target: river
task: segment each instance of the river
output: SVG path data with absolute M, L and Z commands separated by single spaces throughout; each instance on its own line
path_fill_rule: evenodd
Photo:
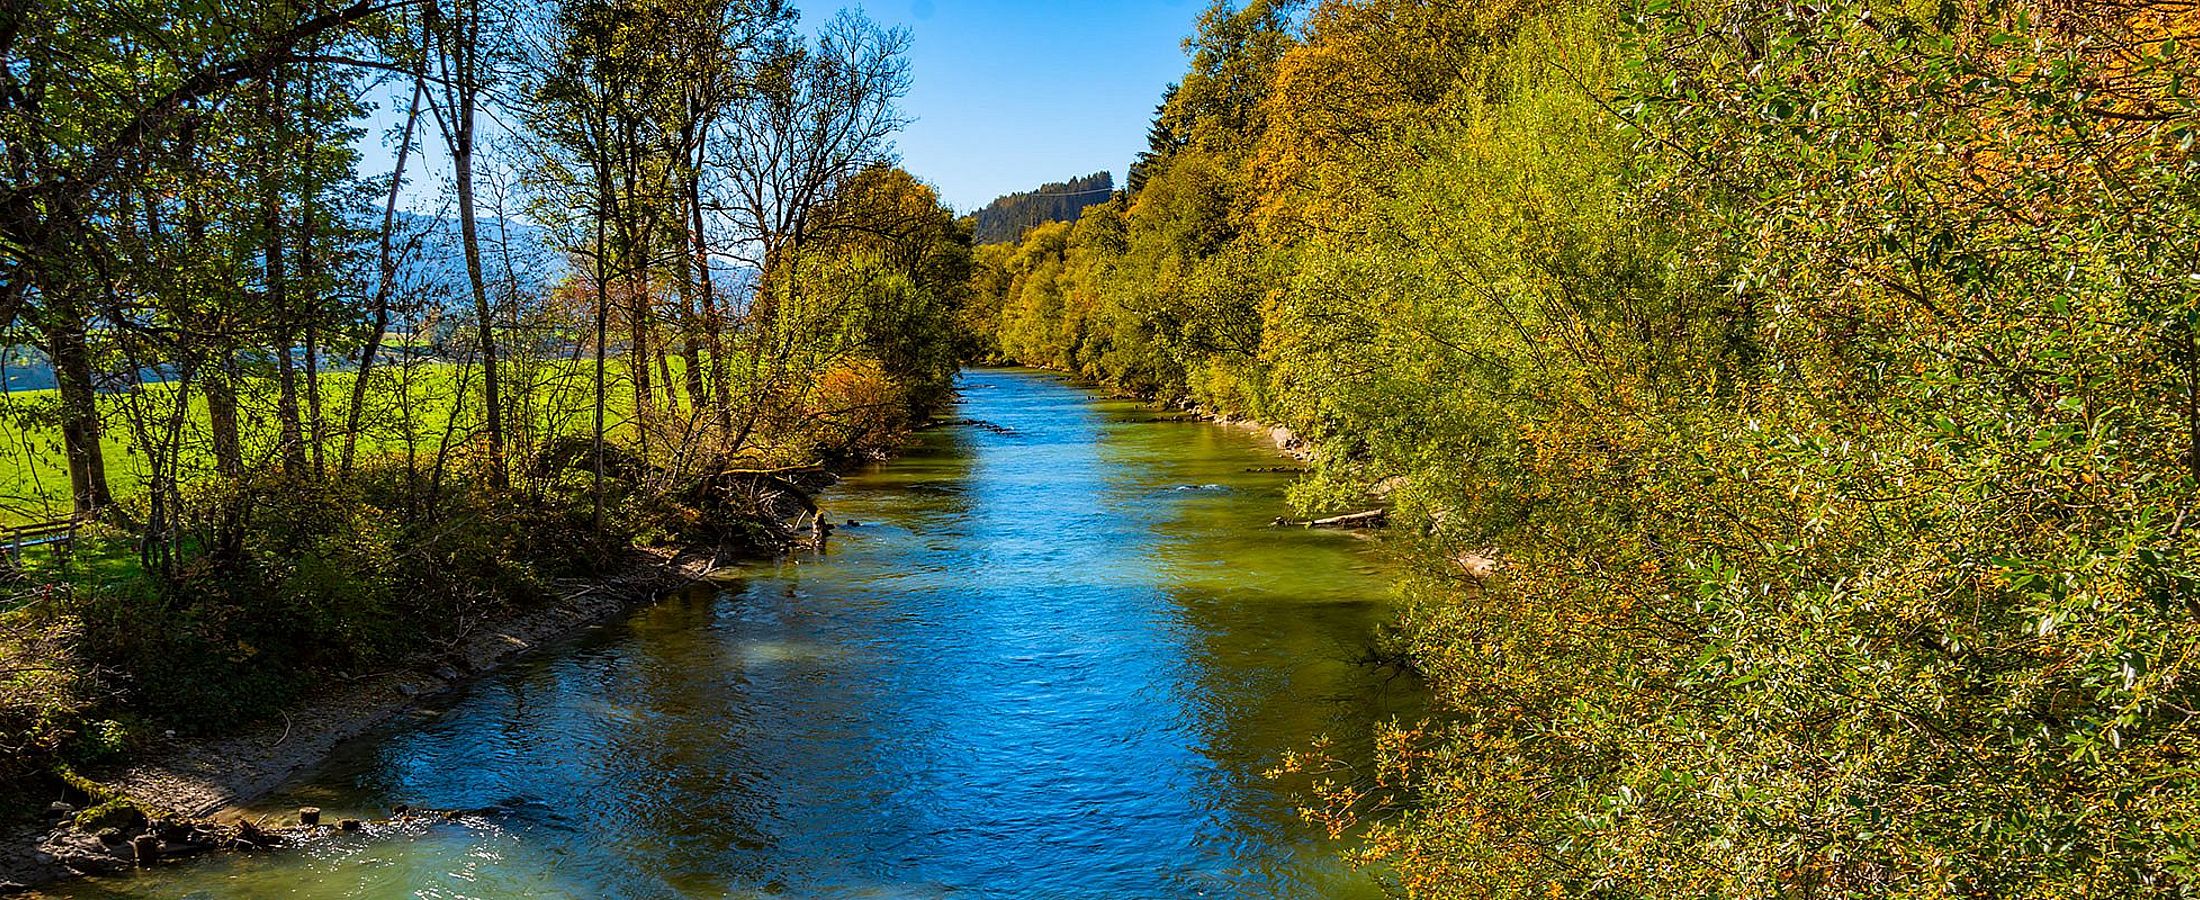
M 1345 534 L 1269 529 L 1291 475 L 1248 471 L 1282 463 L 1258 436 L 1212 424 L 1162 421 L 1148 407 L 1103 399 L 1040 372 L 978 369 L 965 375 L 959 415 L 1000 427 L 961 425 L 924 432 L 905 454 L 828 491 L 828 515 L 862 524 L 841 530 L 826 552 L 746 567 L 489 676 L 438 706 L 355 743 L 260 807 L 275 816 L 312 804 L 335 816 L 385 817 L 396 805 L 473 812 L 455 821 L 416 822 L 283 854 L 208 857 L 129 878 L 79 882 L 57 893 L 69 897 L 952 897 L 1071 898 L 1380 896 L 1373 878 L 1342 863 L 1343 848 L 1294 816 L 1293 783 L 1263 776 L 1281 754 L 1325 733 L 1363 754 L 1373 722 L 1411 711 L 1415 691 L 1353 662 L 1386 612 L 1384 575 L 1373 544 Z

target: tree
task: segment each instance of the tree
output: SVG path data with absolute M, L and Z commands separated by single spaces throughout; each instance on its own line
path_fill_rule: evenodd
M 728 443 L 736 452 L 746 443 L 759 417 L 778 402 L 778 383 L 803 336 L 779 327 L 778 306 L 801 289 L 791 272 L 819 225 L 816 214 L 847 181 L 888 156 L 887 138 L 905 122 L 894 104 L 909 90 L 908 32 L 881 28 L 857 13 L 845 11 L 821 28 L 812 47 L 790 34 L 778 34 L 763 44 L 759 68 L 749 88 L 727 113 L 720 136 L 727 153 L 719 167 L 726 196 L 724 202 L 739 248 L 734 255 L 760 272 L 759 286 L 747 311 L 749 414 Z
M 489 299 L 480 243 L 474 181 L 477 115 L 480 96 L 493 85 L 492 48 L 487 42 L 495 35 L 510 32 L 506 24 L 491 20 L 487 0 L 427 0 L 423 22 L 430 50 L 429 61 L 439 76 L 429 105 L 451 155 L 466 273 L 473 304 L 482 377 L 491 482 L 499 488 L 507 485 L 506 433 L 507 412 L 501 393 L 495 317 Z

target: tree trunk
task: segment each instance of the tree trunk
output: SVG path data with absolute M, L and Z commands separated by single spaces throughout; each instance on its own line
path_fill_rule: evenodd
M 628 366 L 636 402 L 637 447 L 638 455 L 644 459 L 649 459 L 649 444 L 654 402 L 650 367 L 651 351 L 646 293 L 637 288 L 637 294 L 629 304 L 630 344 L 628 359 Z
M 684 386 L 689 409 L 699 411 L 709 406 L 703 368 L 700 318 L 698 314 L 696 283 L 685 277 L 679 278 L 681 349 L 684 366 Z M 678 229 L 684 231 L 694 227 L 694 218 L 684 211 L 678 221 Z M 689 199 L 688 191 L 683 190 L 680 199 L 684 207 Z M 681 243 L 692 246 L 699 244 L 698 240 L 691 237 Z
M 1387 524 L 1387 511 L 1378 509 L 1363 512 L 1305 521 L 1295 520 L 1279 517 L 1270 524 L 1275 527 L 1294 527 L 1328 529 L 1363 529 L 1380 528 Z
M 492 486 L 502 488 L 508 485 L 504 421 L 493 314 L 487 293 L 479 244 L 472 172 L 472 98 L 469 91 L 460 114 L 462 139 L 454 145 L 453 150 L 464 253 L 478 327 L 478 337 L 481 360 Z
M 656 340 L 653 345 L 653 352 L 666 403 L 666 408 L 670 413 L 677 414 L 680 410 L 681 388 L 669 364 L 670 354 L 666 353 L 665 340 Z
M 304 470 L 306 463 L 297 388 L 296 367 L 292 352 L 295 341 L 289 304 L 287 263 L 283 245 L 279 202 L 272 185 L 265 201 L 264 219 L 268 232 L 266 237 L 264 271 L 270 309 L 276 321 L 274 349 L 278 381 L 277 407 L 281 453 L 286 473 L 295 474 Z
M 286 323 L 277 329 L 274 348 L 278 383 L 277 411 L 278 415 L 280 452 L 285 473 L 293 474 L 303 471 L 306 465 L 297 390 L 296 366 L 292 353 L 294 340 L 291 330 Z
M 237 378 L 236 351 L 226 315 L 217 309 L 212 316 L 200 320 L 199 337 L 204 339 L 203 354 L 197 365 L 207 404 L 210 441 L 217 473 L 225 479 L 234 481 L 243 472 L 235 387 Z M 196 191 L 186 194 L 185 229 L 194 248 L 207 246 L 206 218 Z M 187 127 L 184 131 L 178 159 L 196 159 L 196 129 Z M 244 297 L 231 293 L 229 307 L 243 307 Z
M 314 253 L 315 210 L 318 188 L 310 183 L 300 192 L 296 241 L 302 320 L 304 383 L 306 414 L 304 438 L 315 478 L 325 477 L 324 426 L 320 385 L 319 330 L 321 291 L 319 263 Z M 316 92 L 315 67 L 309 64 L 303 68 L 302 85 L 306 99 L 310 101 Z M 313 129 L 305 129 L 305 147 L 299 158 L 310 159 L 319 151 Z
M 691 223 L 691 238 L 696 275 L 697 298 L 703 311 L 703 326 L 709 349 L 713 401 L 723 438 L 733 433 L 731 389 L 731 371 L 724 334 L 724 318 L 715 292 L 703 212 L 701 185 L 701 167 L 699 163 L 690 169 L 688 186 Z
M 625 179 L 627 227 L 629 232 L 624 248 L 628 273 L 633 280 L 633 294 L 629 302 L 630 343 L 628 364 L 636 401 L 636 446 L 638 458 L 649 459 L 655 405 L 650 367 L 652 356 L 649 269 L 649 245 L 651 237 L 648 231 L 645 206 L 638 195 L 642 169 L 637 140 L 630 130 L 626 137 Z
M 444 104 L 438 119 L 452 157 L 463 251 L 477 326 L 477 337 L 483 377 L 484 415 L 489 445 L 491 483 L 500 489 L 508 485 L 504 411 L 493 313 L 489 302 L 479 245 L 477 211 L 474 186 L 475 117 L 478 95 L 483 88 L 480 75 L 481 0 L 460 0 L 458 14 L 443 32 L 445 42 L 442 53 Z M 439 8 L 431 2 L 426 11 L 432 32 Z
M 373 315 L 355 374 L 347 417 L 340 469 L 346 476 L 353 471 L 358 434 L 361 428 L 369 381 L 390 323 L 390 292 L 395 273 L 393 246 L 396 208 L 412 146 L 412 140 L 424 97 L 425 81 L 416 79 L 387 198 L 379 243 L 378 278 L 373 299 Z
M 318 291 L 316 261 L 312 251 L 312 219 L 311 204 L 302 204 L 298 242 L 299 263 L 302 288 L 309 293 L 304 298 L 303 355 L 306 416 L 306 440 L 315 477 L 324 476 L 326 471 L 323 443 L 324 428 L 323 409 L 320 388 L 319 331 L 318 327 L 319 311 L 312 292 Z
M 594 483 L 594 529 L 600 533 L 604 526 L 605 498 L 604 494 L 607 388 L 606 370 L 609 308 L 608 285 L 608 226 L 606 212 L 610 202 L 610 176 L 608 164 L 600 158 L 597 162 L 598 211 L 595 233 L 595 286 L 596 301 L 594 369 Z
M 285 126 L 283 85 L 287 83 L 287 72 L 279 68 L 260 96 L 271 138 L 263 147 L 259 173 L 264 180 L 262 201 L 263 280 L 268 314 L 273 323 L 273 348 L 278 378 L 277 414 L 279 426 L 279 450 L 286 474 L 298 474 L 305 466 L 292 348 L 295 340 L 288 290 L 289 284 L 282 212 L 283 189 L 276 155 Z
M 64 448 L 70 477 L 73 508 L 80 515 L 96 513 L 111 503 L 101 443 L 102 433 L 85 323 L 72 303 L 46 316 L 47 348 L 56 379 Z
M 238 373 L 233 351 L 225 345 L 216 348 L 204 377 L 204 386 L 209 416 L 209 428 L 213 453 L 218 473 L 226 479 L 236 480 L 243 472 L 236 383 Z

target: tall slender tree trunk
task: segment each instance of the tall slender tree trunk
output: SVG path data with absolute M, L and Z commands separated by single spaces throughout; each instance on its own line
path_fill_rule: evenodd
M 701 165 L 699 160 L 688 172 L 688 204 L 691 221 L 690 234 L 698 300 L 703 312 L 702 324 L 710 355 L 710 377 L 713 393 L 713 404 L 723 437 L 731 436 L 733 429 L 731 387 L 731 369 L 724 332 L 725 319 L 714 286 L 707 234 L 705 230 L 704 209 L 701 185 Z
M 681 354 L 684 364 L 683 380 L 687 402 L 691 410 L 705 410 L 711 405 L 705 376 L 701 318 L 699 314 L 692 282 L 684 278 L 681 281 Z
M 264 268 L 270 310 L 276 321 L 274 349 L 278 384 L 277 410 L 281 453 L 286 473 L 301 473 L 306 467 L 298 393 L 296 366 L 293 354 L 295 337 L 289 300 L 287 259 L 283 244 L 279 202 L 272 185 L 265 201 L 264 220 L 268 233 L 266 237 Z
M 192 403 L 192 386 L 197 377 L 196 365 L 187 352 L 176 354 L 168 416 L 156 421 L 149 415 L 133 415 L 134 438 L 146 453 L 146 473 L 143 493 L 146 512 L 138 543 L 139 559 L 145 570 L 165 577 L 170 572 L 169 561 L 174 538 L 173 515 L 181 509 L 179 459 L 184 449 L 183 432 Z M 159 189 L 139 170 L 145 238 L 159 260 L 169 245 L 166 222 L 161 214 L 163 198 Z M 151 408 L 153 397 L 146 389 L 142 365 L 133 357 L 130 361 L 133 377 L 133 401 Z
M 710 407 L 704 368 L 702 323 L 698 311 L 698 290 L 696 281 L 684 276 L 679 278 L 680 315 L 685 392 L 690 409 L 700 411 Z M 689 249 L 704 245 L 699 236 L 691 233 L 700 225 L 701 217 L 688 207 L 694 202 L 696 176 L 687 171 L 694 161 L 683 150 L 679 157 L 681 174 L 676 194 L 679 213 L 674 227 L 683 235 L 675 255 L 684 256 Z
M 489 446 L 490 478 L 494 487 L 508 486 L 505 424 L 494 317 L 488 296 L 480 251 L 474 182 L 475 114 L 481 85 L 481 0 L 459 0 L 457 16 L 441 31 L 444 104 L 438 117 L 452 158 L 464 257 L 472 296 L 483 379 L 484 415 Z M 427 8 L 430 31 L 434 32 L 440 6 L 431 2 Z
M 197 364 L 198 378 L 206 399 L 210 443 L 217 473 L 224 479 L 235 480 L 243 471 L 235 386 L 237 377 L 236 350 L 230 327 L 230 314 L 217 310 L 211 317 L 201 320 L 200 333 L 193 336 L 204 341 L 202 356 Z M 206 217 L 197 192 L 188 192 L 185 201 L 185 232 L 193 247 L 207 247 Z M 196 128 L 188 127 L 184 130 L 178 159 L 196 160 Z M 231 294 L 233 302 L 244 299 Z
M 665 348 L 667 341 L 658 340 L 653 343 L 654 356 L 666 404 L 666 409 L 676 415 L 680 409 L 680 385 L 670 367 L 669 361 L 670 357 Z
M 47 352 L 55 374 L 65 455 L 70 478 L 73 509 L 80 515 L 96 513 L 111 504 L 101 442 L 103 431 L 99 417 L 85 319 L 74 303 L 65 303 L 48 314 L 43 328 L 48 338 Z
M 636 403 L 637 447 L 639 455 L 646 460 L 649 456 L 651 424 L 654 417 L 653 381 L 650 366 L 652 352 L 648 320 L 647 297 L 642 285 L 636 285 L 636 297 L 630 301 L 628 310 L 630 346 L 628 356 L 628 367 Z
M 646 212 L 639 193 L 642 174 L 637 140 L 630 125 L 625 136 L 624 180 L 626 221 L 625 264 L 633 285 L 628 305 L 629 339 L 628 368 L 635 398 L 636 446 L 638 457 L 649 460 L 655 404 L 650 366 L 652 357 L 650 325 L 649 244 L 650 238 L 644 218 Z
M 314 474 L 318 477 L 326 474 L 325 456 L 323 444 L 324 428 L 323 407 L 320 388 L 319 330 L 318 326 L 319 314 L 317 299 L 311 292 L 304 297 L 303 350 L 306 441 Z M 305 202 L 301 213 L 298 240 L 299 265 L 302 288 L 308 292 L 318 291 L 317 261 L 312 251 L 313 223 L 310 202 Z
M 316 188 L 310 180 L 299 196 L 297 246 L 300 294 L 298 298 L 302 321 L 305 408 L 305 440 L 315 478 L 326 475 L 323 408 L 320 386 L 319 323 L 321 316 L 320 262 L 314 253 Z M 315 67 L 309 64 L 303 67 L 302 86 L 308 101 L 316 92 Z M 304 131 L 305 146 L 300 158 L 310 160 L 318 151 L 315 133 L 309 128 Z
M 593 407 L 594 449 L 594 528 L 600 533 L 604 526 L 605 498 L 604 494 L 607 390 L 607 351 L 609 308 L 608 283 L 608 211 L 612 194 L 608 161 L 598 158 L 597 163 L 598 212 L 595 231 L 595 286 L 596 301 L 594 337 L 594 402 Z
M 279 449 L 286 474 L 298 474 L 305 465 L 293 351 L 295 339 L 289 293 L 289 279 L 282 213 L 283 187 L 275 154 L 289 123 L 285 120 L 283 86 L 287 81 L 287 71 L 279 69 L 260 96 L 265 104 L 266 121 L 271 134 L 260 161 L 263 179 L 262 218 L 263 279 L 268 313 L 274 323 L 274 351 L 278 381 L 277 414 L 279 429 Z
M 466 122 L 460 129 L 467 135 L 453 150 L 464 253 L 474 304 L 483 377 L 484 409 L 489 445 L 491 483 L 499 489 L 508 486 L 505 422 L 494 315 L 488 297 L 480 250 L 473 183 L 472 148 L 472 100 L 469 93 L 459 117 Z
M 209 417 L 210 438 L 217 471 L 224 478 L 234 480 L 242 475 L 243 470 L 236 382 L 239 375 L 233 349 L 224 341 L 216 346 L 210 364 L 202 375 Z
M 416 79 L 386 202 L 378 249 L 378 277 L 372 302 L 373 312 L 354 377 L 339 468 L 347 475 L 353 471 L 358 438 L 362 424 L 369 382 L 389 326 L 391 285 L 395 277 L 394 236 L 396 209 L 412 147 L 414 133 L 424 100 L 425 79 Z

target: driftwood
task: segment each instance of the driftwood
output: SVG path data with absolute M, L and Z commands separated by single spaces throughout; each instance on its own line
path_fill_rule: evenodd
M 997 435 L 1008 436 L 1018 436 L 1018 432 L 1012 428 L 983 420 L 967 418 L 950 423 L 952 425 L 971 427 L 990 432 Z
M 766 476 L 785 477 L 804 474 L 820 474 L 828 471 L 822 464 L 810 464 L 767 469 L 723 469 L 719 474 L 734 476 Z
M 1387 524 L 1387 511 L 1379 509 L 1363 512 L 1311 520 L 1295 520 L 1279 517 L 1272 522 L 1272 527 L 1290 527 L 1336 529 L 1356 529 L 1379 528 Z

